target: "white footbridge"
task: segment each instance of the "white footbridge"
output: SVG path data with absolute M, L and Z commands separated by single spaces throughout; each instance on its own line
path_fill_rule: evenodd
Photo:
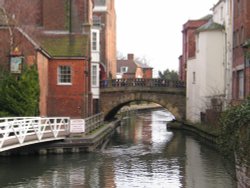
M 0 152 L 9 150 L 28 145 L 34 144 L 51 141 L 61 140 L 66 138 L 69 134 L 70 122 L 70 118 L 66 117 L 55 117 L 51 118 L 37 117 L 13 117 L 9 118 L 0 118 Z

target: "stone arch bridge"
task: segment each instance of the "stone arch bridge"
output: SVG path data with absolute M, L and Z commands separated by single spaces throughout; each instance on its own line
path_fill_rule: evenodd
M 173 114 L 177 120 L 185 120 L 186 99 L 185 88 L 185 83 L 180 81 L 174 81 L 159 79 L 115 79 L 113 80 L 105 80 L 101 82 L 101 90 L 100 94 L 101 102 L 100 106 L 101 110 L 104 114 L 105 120 L 108 120 L 115 116 L 116 113 L 124 106 L 128 104 L 133 101 L 147 101 L 156 103 L 160 105 L 165 108 Z

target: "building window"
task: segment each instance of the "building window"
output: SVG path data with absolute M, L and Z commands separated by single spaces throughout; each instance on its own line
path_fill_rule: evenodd
M 250 57 L 247 56 L 245 59 L 246 63 L 245 61 L 245 66 L 248 67 L 250 67 Z
M 240 99 L 244 99 L 244 71 L 242 70 L 237 72 L 238 82 L 238 98 Z
M 91 36 L 91 47 L 92 51 L 99 51 L 100 49 L 100 43 L 99 45 L 100 37 L 100 31 L 97 29 L 92 29 Z
M 94 15 L 93 16 L 93 25 L 100 26 L 101 26 L 102 21 L 101 23 L 101 17 Z
M 92 84 L 93 86 L 97 86 L 97 65 L 92 65 L 92 76 L 91 74 L 92 78 Z
M 128 71 L 128 67 L 123 66 L 123 67 L 120 68 L 120 72 L 123 73 L 129 72 Z
M 193 72 L 193 82 L 191 83 L 195 84 L 196 82 L 196 74 L 197 73 Z
M 96 32 L 92 32 L 92 50 L 96 51 L 97 49 L 97 33 Z
M 234 32 L 233 35 L 233 47 L 236 47 L 236 32 Z
M 241 34 L 240 32 L 241 37 L 240 35 L 241 40 L 241 44 L 244 43 L 245 34 L 244 31 L 244 27 L 242 25 L 241 30 Z
M 63 85 L 70 85 L 71 83 L 71 67 L 69 66 L 59 66 L 58 69 L 58 84 Z
M 196 52 L 199 53 L 199 34 L 197 34 L 196 37 L 196 44 L 195 49 L 196 47 Z
M 223 22 L 224 16 L 224 7 L 222 5 L 220 12 L 220 18 Z

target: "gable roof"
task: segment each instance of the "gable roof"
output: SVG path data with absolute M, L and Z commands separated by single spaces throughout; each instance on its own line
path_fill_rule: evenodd
M 146 64 L 138 62 L 135 62 L 138 68 L 139 67 L 143 69 L 153 69 L 153 68 Z
M 39 39 L 41 48 L 52 57 L 55 58 L 66 57 L 70 58 L 75 57 L 84 57 L 88 56 L 88 47 L 89 43 L 88 41 L 89 39 L 87 35 L 72 35 L 66 34 L 68 35 L 47 35 L 41 36 L 43 37 Z
M 223 25 L 213 22 L 212 18 L 210 21 L 209 21 L 205 24 L 200 27 L 195 31 L 200 32 L 209 31 L 220 30 L 224 30 L 225 28 Z
M 135 73 L 136 71 L 137 66 L 136 65 L 134 61 L 135 60 L 117 60 L 117 72 L 120 72 L 122 66 L 123 67 L 128 67 L 128 69 L 127 73 Z

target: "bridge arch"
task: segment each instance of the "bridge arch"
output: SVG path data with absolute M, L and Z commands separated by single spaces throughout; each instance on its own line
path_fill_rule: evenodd
M 115 116 L 118 111 L 124 106 L 134 101 L 144 101 L 153 102 L 160 105 L 165 108 L 169 111 L 174 115 L 176 119 L 180 120 L 184 120 L 185 118 L 186 99 L 185 94 L 185 88 L 180 86 L 179 84 L 170 84 L 166 85 L 164 81 L 164 85 L 156 85 L 152 84 L 152 80 L 149 85 L 147 80 L 142 84 L 141 79 L 139 84 L 135 84 L 135 82 L 128 81 L 124 84 L 117 85 L 112 84 L 108 87 L 101 87 L 101 111 L 104 112 L 105 120 L 108 120 Z M 111 83 L 122 83 L 119 81 L 113 82 Z

